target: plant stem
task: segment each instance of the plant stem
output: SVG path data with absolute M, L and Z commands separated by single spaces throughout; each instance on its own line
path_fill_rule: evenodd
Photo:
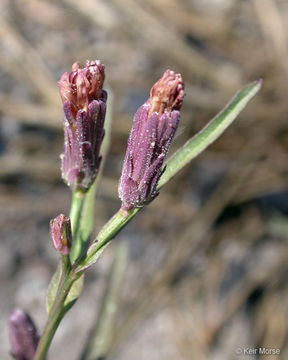
M 86 194 L 76 191 L 72 193 L 72 198 L 71 203 L 70 216 L 72 232 L 73 241 L 72 243 L 72 247 L 70 251 L 70 255 L 71 263 L 73 263 L 76 258 L 80 255 L 82 247 L 82 241 L 80 227 L 81 220 L 81 216 L 86 196 Z
M 124 211 L 120 209 L 102 228 L 97 237 L 97 241 L 92 244 L 89 249 L 86 256 L 77 263 L 75 265 L 75 273 L 81 272 L 96 262 L 101 253 L 104 249 L 107 244 L 119 233 L 142 208 L 135 208 L 128 211 Z M 94 255 L 97 254 L 97 257 Z
M 71 207 L 70 212 L 71 224 L 73 234 L 75 231 L 77 231 L 77 226 L 80 221 L 80 217 L 85 197 L 85 194 L 78 191 L 76 191 L 72 193 Z
M 70 261 L 68 256 L 62 256 L 62 265 L 60 282 L 56 296 L 51 309 L 49 313 L 45 328 L 41 337 L 33 360 L 44 360 L 53 337 L 63 316 L 63 309 L 65 300 L 73 283 L 77 279 L 72 276 Z

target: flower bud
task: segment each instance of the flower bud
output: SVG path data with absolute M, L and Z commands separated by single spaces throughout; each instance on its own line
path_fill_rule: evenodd
M 15 309 L 10 316 L 8 325 L 9 329 L 9 336 L 11 348 L 11 353 L 16 360 L 32 360 L 34 356 L 38 344 L 39 338 L 36 328 L 32 320 L 29 315 L 20 309 Z
M 87 191 L 94 181 L 99 168 L 101 159 L 100 155 L 100 148 L 104 135 L 104 124 L 106 109 L 107 92 L 102 89 L 105 77 L 104 70 L 104 66 L 99 60 L 91 61 L 87 60 L 84 68 L 81 68 L 77 62 L 73 64 L 71 73 L 64 73 L 61 77 L 58 83 L 63 104 L 64 144 L 64 150 L 61 156 L 62 164 L 62 177 L 72 191 L 78 190 Z
M 61 254 L 64 255 L 68 255 L 70 249 L 72 244 L 72 239 L 71 228 L 70 219 L 64 215 L 60 213 L 55 219 L 51 220 L 50 221 L 50 234 L 54 248 Z
M 156 189 L 158 180 L 163 172 L 162 166 L 170 145 L 177 129 L 180 116 L 180 109 L 183 101 L 184 93 L 184 84 L 180 74 L 175 74 L 173 71 L 167 70 L 159 81 L 155 83 L 150 92 L 150 97 L 137 111 L 134 117 L 133 123 L 129 138 L 121 176 L 118 188 L 119 196 L 122 201 L 122 209 L 127 210 L 137 207 L 143 206 L 153 200 L 158 194 Z

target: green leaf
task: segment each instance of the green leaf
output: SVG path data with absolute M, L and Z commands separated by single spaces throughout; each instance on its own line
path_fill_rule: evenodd
M 65 300 L 64 305 L 64 313 L 65 313 L 72 307 L 79 297 L 82 291 L 84 282 L 84 274 L 82 274 L 73 284 L 70 290 L 68 295 Z
M 118 302 L 123 286 L 124 276 L 128 260 L 128 243 L 123 241 L 114 245 L 118 245 L 114 249 L 114 260 L 110 270 L 109 276 L 106 283 L 106 288 L 100 306 L 97 303 L 98 311 L 97 318 L 88 335 L 87 341 L 82 353 L 81 360 L 102 359 L 106 358 L 112 340 L 115 333 L 115 326 Z
M 55 298 L 60 284 L 61 268 L 63 266 L 60 261 L 56 271 L 53 276 L 49 285 L 48 288 L 46 296 L 46 307 L 47 313 L 49 313 L 53 304 Z M 64 306 L 64 313 L 66 313 L 73 305 L 76 301 L 80 295 L 83 287 L 84 279 L 84 274 L 82 274 L 73 284 L 65 301 Z
M 46 309 L 47 313 L 49 313 L 55 298 L 58 288 L 60 280 L 61 262 L 59 262 L 57 269 L 52 278 L 48 287 L 46 295 Z
M 203 129 L 192 138 L 186 142 L 182 148 L 181 148 L 168 160 L 166 168 L 158 183 L 158 190 L 165 184 L 186 165 L 193 159 L 201 153 L 222 134 L 229 125 L 235 120 L 238 115 L 245 107 L 250 99 L 258 92 L 261 87 L 262 80 L 260 79 L 249 84 L 238 92 L 230 101 L 223 110 L 218 113 Z

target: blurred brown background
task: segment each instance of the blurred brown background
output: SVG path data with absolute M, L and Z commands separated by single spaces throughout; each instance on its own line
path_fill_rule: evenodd
M 236 348 L 281 348 L 281 356 L 262 356 L 266 359 L 288 359 L 288 271 L 287 267 L 288 253 L 288 158 L 288 100 L 288 2 L 284 0 L 163 0 L 156 1 L 106 0 L 0 0 L 0 214 L 1 232 L 0 255 L 0 298 L 1 306 L 0 359 L 8 359 L 7 318 L 14 306 L 22 307 L 31 313 L 41 330 L 45 321 L 44 301 L 46 288 L 57 264 L 57 257 L 51 246 L 48 233 L 48 221 L 59 213 L 69 211 L 70 192 L 61 182 L 59 155 L 62 149 L 61 106 L 56 83 L 63 71 L 69 71 L 73 62 L 100 58 L 106 66 L 106 84 L 112 89 L 114 98 L 112 142 L 98 194 L 95 218 L 95 232 L 118 209 L 117 186 L 128 134 L 134 112 L 148 97 L 150 87 L 167 68 L 183 73 L 187 93 L 184 103 L 180 128 L 171 152 L 181 145 L 219 111 L 233 94 L 247 82 L 263 77 L 264 85 L 261 91 L 223 136 L 163 189 L 160 196 L 123 231 L 116 241 L 129 243 L 129 260 L 122 283 L 119 307 L 107 358 L 112 360 L 257 359 L 262 357 L 236 355 Z M 77 359 L 98 309 L 114 250 L 114 243 L 87 276 L 83 295 L 60 327 L 51 350 L 50 360 Z

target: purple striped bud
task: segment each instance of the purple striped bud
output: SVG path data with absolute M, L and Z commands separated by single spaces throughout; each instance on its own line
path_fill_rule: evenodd
M 15 359 L 20 360 L 32 360 L 34 356 L 38 344 L 39 338 L 36 328 L 32 320 L 29 315 L 20 309 L 15 309 L 10 316 L 8 325 L 9 329 L 9 336 L 11 348 L 11 353 Z
M 64 150 L 61 156 L 62 162 L 62 177 L 72 191 L 78 190 L 87 191 L 94 181 L 98 171 L 101 159 L 100 155 L 100 148 L 104 135 L 104 124 L 106 109 L 107 92 L 102 89 L 105 77 L 104 70 L 104 66 L 99 60 L 91 61 L 87 60 L 84 68 L 80 68 L 77 62 L 73 64 L 71 73 L 66 72 L 61 77 L 58 83 L 63 104 L 64 144 Z
M 176 74 L 172 71 L 166 70 L 161 79 L 155 83 L 150 92 L 150 97 L 137 111 L 134 117 L 133 123 L 129 138 L 121 176 L 118 188 L 119 196 L 122 201 L 122 209 L 127 210 L 137 207 L 143 206 L 153 200 L 158 194 L 156 189 L 158 180 L 163 172 L 162 166 L 170 145 L 177 129 L 180 116 L 180 109 L 183 101 L 184 93 L 184 84 L 180 74 Z
M 70 219 L 64 215 L 60 214 L 54 219 L 50 221 L 50 234 L 54 248 L 61 254 L 64 255 L 68 255 L 72 244 L 72 239 L 71 228 Z

